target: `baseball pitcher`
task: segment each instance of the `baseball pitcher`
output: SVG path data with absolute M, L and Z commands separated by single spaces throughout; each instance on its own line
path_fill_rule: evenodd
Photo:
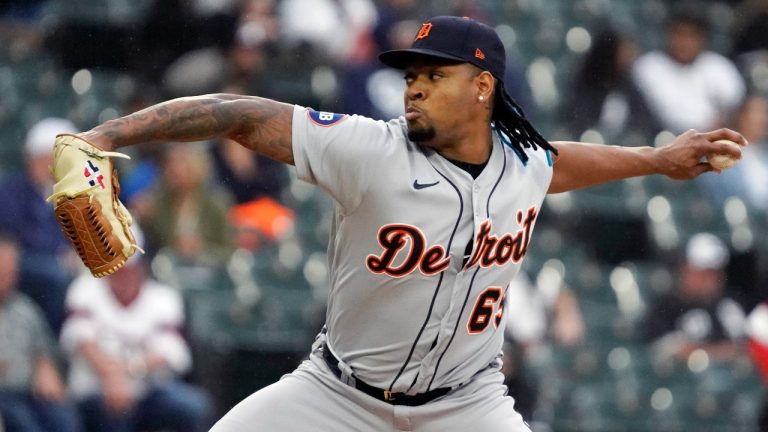
M 518 271 L 529 247 L 545 195 L 640 175 L 661 174 L 677 179 L 688 179 L 715 169 L 701 158 L 713 152 L 740 158 L 739 147 L 715 142 L 724 139 L 747 145 L 741 134 L 725 129 L 704 133 L 688 131 L 663 148 L 631 148 L 571 142 L 547 142 L 534 128 L 504 88 L 505 48 L 493 29 L 472 19 L 442 16 L 423 22 L 410 49 L 383 52 L 380 61 L 405 73 L 404 116 L 383 123 L 359 116 L 328 113 L 257 97 L 221 94 L 175 99 L 105 123 L 77 136 L 65 136 L 61 139 L 71 150 L 57 153 L 60 159 L 81 157 L 104 161 L 120 147 L 151 141 L 196 141 L 225 136 L 256 152 L 295 166 L 298 177 L 325 190 L 337 203 L 328 252 L 331 288 L 325 327 L 317 337 L 310 356 L 296 371 L 239 403 L 212 428 L 216 432 L 267 431 L 529 431 L 507 393 L 500 370 L 506 286 Z M 67 228 L 73 243 L 84 240 L 98 249 L 99 237 L 88 233 L 88 210 L 69 209 L 63 220 L 82 229 Z M 113 191 L 89 185 L 84 177 L 82 188 L 56 191 L 54 205 L 63 206 L 85 194 L 108 194 Z M 131 236 L 122 234 L 112 249 L 118 257 L 98 272 L 119 267 L 120 253 L 132 254 Z M 117 207 L 121 216 L 112 231 L 129 230 L 130 223 L 121 206 L 97 199 L 102 213 Z M 68 162 L 72 170 L 82 171 L 80 164 Z

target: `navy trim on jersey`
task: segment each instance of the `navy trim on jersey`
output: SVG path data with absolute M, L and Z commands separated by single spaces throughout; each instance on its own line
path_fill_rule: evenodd
M 501 172 L 496 182 L 492 188 L 489 194 L 486 206 L 486 218 L 490 219 L 490 213 L 489 209 L 490 205 L 490 201 L 492 196 L 500 182 L 503 177 L 506 167 L 506 153 L 502 147 L 503 160 L 503 164 Z
M 461 310 L 458 317 L 450 339 L 439 358 L 435 366 L 435 369 L 431 379 L 426 391 L 429 391 L 434 380 L 437 375 L 438 370 L 442 359 L 446 353 L 452 343 L 453 339 L 455 338 L 456 332 L 462 319 L 463 313 L 468 302 L 469 297 L 473 287 L 475 278 L 479 271 L 482 266 L 477 266 L 473 274 L 468 287 L 464 302 L 463 302 Z
M 512 149 L 518 157 L 525 167 L 528 162 L 527 156 L 524 155 L 523 151 L 516 146 L 512 145 L 512 144 L 508 137 L 507 137 L 494 127 L 493 129 L 497 134 L 501 143 Z
M 415 375 L 413 380 L 407 391 L 404 393 L 406 393 L 411 390 L 416 383 L 418 379 L 419 375 L 418 371 L 416 375 Z
M 431 300 L 427 315 L 413 343 L 406 359 L 399 371 L 391 383 L 388 389 L 390 392 L 404 371 L 412 357 L 413 353 L 418 342 L 431 317 L 434 305 L 444 277 L 445 270 L 440 273 L 439 279 Z M 455 190 L 459 198 L 459 211 L 458 216 L 446 248 L 448 254 L 450 254 L 452 243 L 463 214 L 463 198 L 459 189 L 448 177 L 435 168 L 435 171 L 447 181 Z

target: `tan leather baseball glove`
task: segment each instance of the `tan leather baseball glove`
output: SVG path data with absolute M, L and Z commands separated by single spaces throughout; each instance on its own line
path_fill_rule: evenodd
M 61 134 L 56 137 L 54 148 L 54 160 L 52 170 L 54 178 L 53 194 L 47 200 L 53 203 L 55 216 L 65 235 L 72 244 L 84 263 L 95 277 L 101 277 L 115 272 L 137 251 L 143 252 L 137 245 L 130 228 L 132 221 L 131 215 L 119 200 L 119 184 L 110 157 L 130 158 L 122 153 L 102 151 L 77 136 L 69 134 Z

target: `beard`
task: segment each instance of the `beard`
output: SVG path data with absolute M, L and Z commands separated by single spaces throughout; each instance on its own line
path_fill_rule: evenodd
M 411 141 L 416 142 L 423 142 L 430 141 L 435 138 L 436 133 L 435 128 L 431 126 L 424 127 L 412 126 L 408 126 L 407 136 Z

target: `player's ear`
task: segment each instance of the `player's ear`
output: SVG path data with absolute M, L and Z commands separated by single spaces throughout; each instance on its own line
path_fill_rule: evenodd
M 481 71 L 475 78 L 475 83 L 477 91 L 478 100 L 483 101 L 483 100 L 487 101 L 491 98 L 495 84 L 495 80 L 493 76 L 490 72 L 486 71 Z

